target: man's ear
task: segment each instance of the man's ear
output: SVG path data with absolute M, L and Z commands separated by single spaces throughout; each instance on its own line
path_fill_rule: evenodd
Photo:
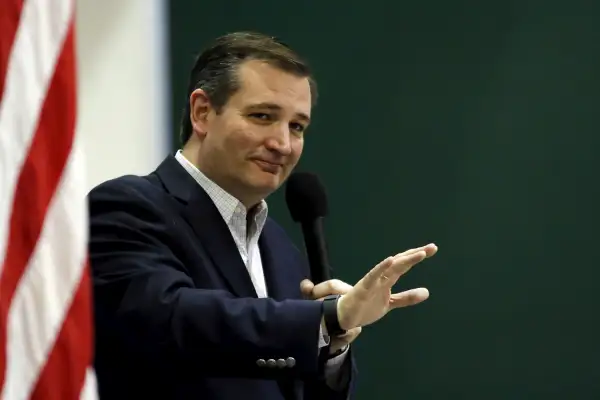
M 195 135 L 205 136 L 208 130 L 208 117 L 212 107 L 209 99 L 206 93 L 201 89 L 195 89 L 190 95 L 189 101 L 190 103 L 190 120 Z

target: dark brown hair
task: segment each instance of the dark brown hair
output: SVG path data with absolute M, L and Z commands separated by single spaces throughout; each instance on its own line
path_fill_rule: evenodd
M 229 99 L 239 88 L 236 71 L 244 61 L 255 60 L 264 61 L 286 72 L 302 77 L 307 77 L 310 83 L 312 103 L 316 105 L 317 93 L 317 88 L 309 67 L 292 49 L 275 37 L 253 32 L 233 32 L 218 38 L 198 56 L 190 74 L 186 102 L 181 121 L 180 139 L 183 146 L 188 141 L 192 133 L 192 128 L 190 118 L 190 105 L 189 98 L 192 92 L 199 88 L 205 91 L 213 107 L 219 112 Z

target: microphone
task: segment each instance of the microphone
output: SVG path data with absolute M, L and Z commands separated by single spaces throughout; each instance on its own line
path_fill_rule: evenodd
M 331 268 L 329 262 L 323 226 L 323 221 L 328 212 L 327 196 L 323 185 L 315 174 L 304 172 L 295 172 L 289 177 L 286 185 L 285 198 L 290 213 L 293 220 L 301 224 L 307 256 L 310 268 L 311 280 L 316 284 L 331 279 Z

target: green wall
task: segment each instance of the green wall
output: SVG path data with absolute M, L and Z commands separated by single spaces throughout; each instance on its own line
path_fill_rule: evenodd
M 312 61 L 322 96 L 308 134 L 301 168 L 318 171 L 328 187 L 332 211 L 327 223 L 330 251 L 339 278 L 353 283 L 383 256 L 434 240 L 441 252 L 400 281 L 399 289 L 427 285 L 432 296 L 424 305 L 400 311 L 364 331 L 356 344 L 360 370 L 359 399 L 600 399 L 600 329 L 596 283 L 600 278 L 596 252 L 599 194 L 596 172 L 600 168 L 598 122 L 600 95 L 600 2 L 581 0 L 461 1 L 393 2 L 352 0 L 285 2 L 261 0 L 251 1 L 205 2 L 171 1 L 172 65 L 175 121 L 183 105 L 188 74 L 194 55 L 212 38 L 229 31 L 252 29 L 280 36 Z M 280 192 L 271 198 L 273 214 L 300 239 L 298 229 L 291 224 Z

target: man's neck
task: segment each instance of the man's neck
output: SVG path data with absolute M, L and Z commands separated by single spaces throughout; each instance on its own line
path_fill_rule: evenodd
M 200 161 L 198 155 L 199 151 L 191 146 L 185 146 L 181 151 L 183 156 L 203 174 L 222 189 L 240 201 L 247 211 L 248 216 L 254 214 L 253 210 L 260 204 L 263 199 L 256 196 L 252 197 L 238 192 L 240 191 L 232 190 L 235 185 L 229 184 L 210 172 L 210 168 L 205 168 Z

